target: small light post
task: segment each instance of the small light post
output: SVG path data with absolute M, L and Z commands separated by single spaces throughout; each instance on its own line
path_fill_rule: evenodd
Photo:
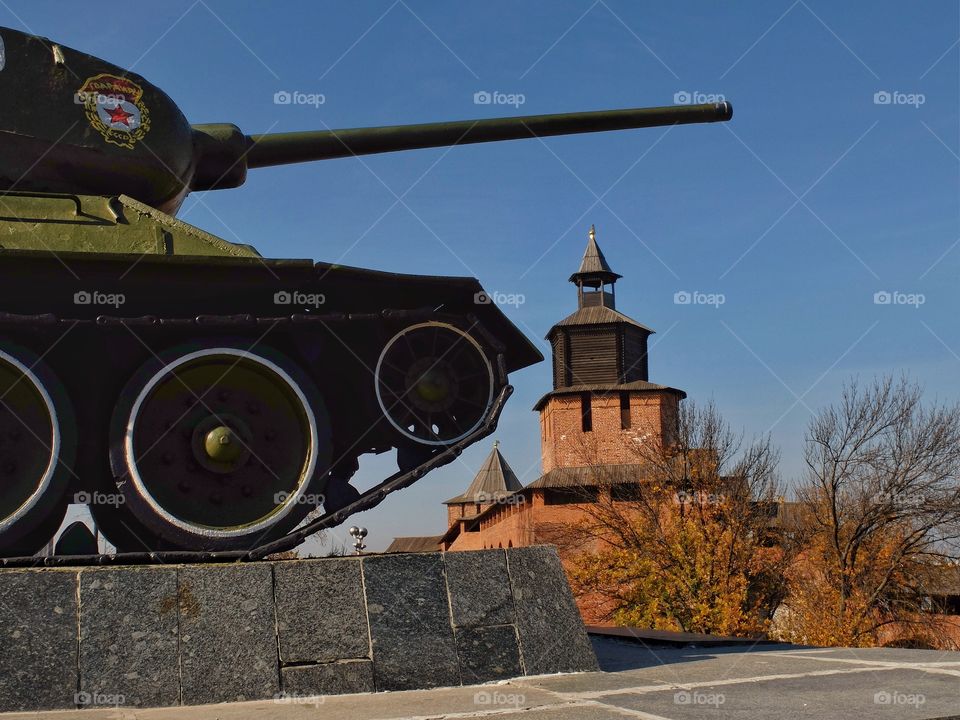
M 368 532 L 366 528 L 354 526 L 351 526 L 348 531 L 350 535 L 354 538 L 354 548 L 357 555 L 361 555 L 366 546 L 363 542 L 363 538 L 367 536 Z

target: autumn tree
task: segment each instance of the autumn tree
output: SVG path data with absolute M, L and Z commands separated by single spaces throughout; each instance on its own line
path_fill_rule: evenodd
M 787 574 L 789 594 L 777 620 L 777 631 L 783 639 L 819 645 L 869 646 L 879 644 L 889 628 L 942 645 L 944 619 L 923 611 L 923 596 L 935 578 L 957 561 L 960 524 L 960 409 L 957 405 L 924 404 L 920 387 L 906 380 L 887 377 L 865 385 L 853 381 L 845 387 L 839 402 L 817 413 L 807 429 L 805 451 L 806 475 L 799 488 L 800 511 L 795 528 L 804 550 Z
M 664 441 L 653 434 L 638 434 L 634 444 L 635 464 L 618 467 L 589 462 L 590 447 L 582 448 L 591 479 L 577 490 L 587 496 L 581 522 L 554 527 L 551 539 L 568 559 L 572 584 L 581 602 L 602 610 L 603 617 L 618 624 L 719 634 L 754 634 L 764 631 L 773 611 L 782 599 L 782 573 L 789 560 L 782 547 L 770 541 L 770 531 L 775 524 L 778 454 L 766 437 L 747 443 L 725 423 L 713 403 L 702 407 L 685 400 L 677 417 L 677 430 Z

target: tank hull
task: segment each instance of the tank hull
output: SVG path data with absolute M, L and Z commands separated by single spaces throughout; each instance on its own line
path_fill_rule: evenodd
M 326 511 L 348 508 L 358 495 L 347 485 L 360 455 L 397 449 L 402 471 L 412 472 L 446 450 L 489 428 L 496 400 L 507 387 L 507 374 L 542 359 L 539 353 L 486 296 L 475 279 L 402 275 L 299 260 L 263 259 L 250 249 L 225 243 L 226 255 L 102 253 L 0 249 L 0 264 L 5 280 L 0 291 L 0 345 L 40 360 L 53 380 L 47 381 L 63 399 L 73 441 L 62 493 L 44 499 L 55 515 L 68 502 L 87 502 L 105 535 L 122 551 L 248 551 L 278 539 L 305 516 L 299 507 L 281 522 L 266 521 L 254 544 L 247 534 L 233 543 L 170 530 L 139 510 L 123 441 L 140 388 L 184 357 L 217 351 L 247 361 L 247 354 L 276 369 L 302 390 L 312 414 L 313 444 L 324 447 L 316 471 L 297 491 L 318 498 Z M 383 372 L 388 347 L 402 349 L 412 333 L 438 332 L 458 340 L 491 372 L 479 392 L 490 402 L 456 429 L 431 439 L 393 411 L 385 399 Z M 207 456 L 184 458 L 172 444 L 173 459 L 159 482 L 175 484 Z M 233 411 L 211 407 L 199 392 L 181 397 L 216 417 Z M 474 374 L 453 367 L 450 371 L 463 395 Z M 186 515 L 194 511 L 195 497 L 190 497 L 173 515 Z M 160 439 L 141 444 L 143 452 L 164 449 Z M 204 493 L 219 494 L 213 479 L 203 480 Z M 269 483 L 251 488 L 254 494 L 278 489 Z M 177 249 L 178 234 L 157 248 Z M 418 407 L 435 408 L 435 399 L 428 394 Z M 179 411 L 170 411 L 171 423 L 181 420 Z M 154 435 L 162 439 L 168 432 L 159 428 Z M 164 227 L 153 217 L 148 226 Z M 55 242 L 49 227 L 43 236 Z

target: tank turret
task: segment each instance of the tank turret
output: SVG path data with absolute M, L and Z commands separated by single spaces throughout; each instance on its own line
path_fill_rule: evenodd
M 230 124 L 192 126 L 169 97 L 142 77 L 81 52 L 18 31 L 0 28 L 0 205 L 0 564 L 37 563 L 30 555 L 49 543 L 71 503 L 87 505 L 100 531 L 122 554 L 83 559 L 72 555 L 46 557 L 48 563 L 253 559 L 293 547 L 316 530 L 333 527 L 458 456 L 464 449 L 492 432 L 511 389 L 507 374 L 540 361 L 542 356 L 473 279 L 403 275 L 304 260 L 264 258 L 252 247 L 226 241 L 172 217 L 189 192 L 239 186 L 250 168 L 421 148 L 721 120 L 732 117 L 730 104 L 635 109 L 297 133 L 247 135 Z M 396 451 L 397 472 L 361 493 L 349 483 L 363 454 Z
M 232 124 L 191 125 L 171 98 L 144 78 L 90 55 L 20 31 L 0 28 L 5 50 L 5 68 L 0 74 L 0 95 L 21 100 L 0 106 L 0 146 L 4 157 L 0 191 L 27 190 L 94 195 L 126 195 L 173 214 L 189 191 L 238 187 L 245 181 L 246 169 L 403 150 L 670 125 L 730 120 L 733 108 L 729 103 L 600 111 L 337 130 L 248 135 Z

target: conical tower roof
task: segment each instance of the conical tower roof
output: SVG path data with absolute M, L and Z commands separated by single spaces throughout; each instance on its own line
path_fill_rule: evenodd
M 570 281 L 578 285 L 595 286 L 614 282 L 622 276 L 612 271 L 596 241 L 595 227 L 591 225 L 588 237 L 588 241 L 579 269 L 570 277 Z
M 495 441 L 492 449 L 468 488 L 464 493 L 448 500 L 443 504 L 472 503 L 488 503 L 522 489 L 521 485 L 514 472 L 499 451 L 499 442 Z

